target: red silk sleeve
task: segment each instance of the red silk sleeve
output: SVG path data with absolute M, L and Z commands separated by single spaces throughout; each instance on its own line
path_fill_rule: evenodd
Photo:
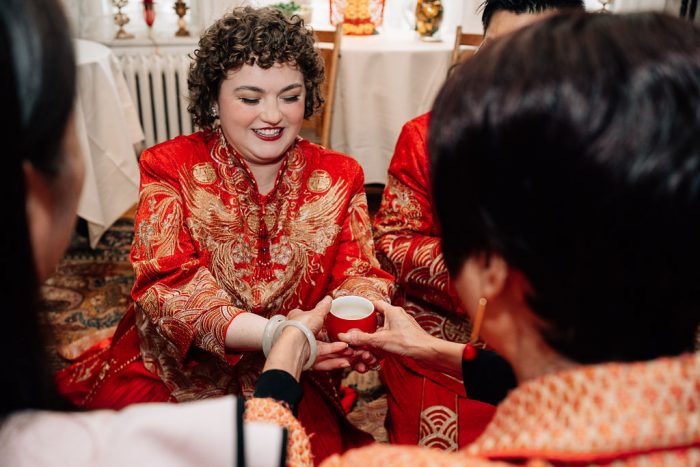
M 465 313 L 451 283 L 441 252 L 438 223 L 433 207 L 427 148 L 427 136 L 429 115 L 425 114 L 407 123 L 400 134 L 389 169 L 388 179 L 380 208 L 374 219 L 375 240 L 377 252 L 393 269 L 398 285 L 404 293 L 461 315 Z
M 225 291 L 220 287 L 197 253 L 185 222 L 185 205 L 175 164 L 168 164 L 173 160 L 146 150 L 140 158 L 141 178 L 140 198 L 135 223 L 135 235 L 131 256 L 136 278 L 132 296 L 156 332 L 164 336 L 177 347 L 177 354 L 182 360 L 192 345 L 224 358 L 225 354 L 224 342 L 226 330 L 232 319 L 243 310 L 234 307 Z
M 360 295 L 372 300 L 380 299 L 389 301 L 393 294 L 394 278 L 381 268 L 375 253 L 366 195 L 364 188 L 364 178 L 361 168 L 357 166 L 355 175 L 352 179 L 350 204 L 342 222 L 335 262 L 332 271 L 331 288 L 335 296 L 348 295 Z

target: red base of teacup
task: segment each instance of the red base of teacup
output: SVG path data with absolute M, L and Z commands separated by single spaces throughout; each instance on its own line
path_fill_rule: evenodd
M 338 334 L 347 332 L 351 329 L 357 329 L 369 333 L 376 331 L 377 325 L 377 316 L 372 303 L 368 300 L 362 297 L 356 296 L 346 296 L 334 299 L 331 306 L 331 310 L 326 317 L 325 322 L 325 326 L 330 339 L 333 341 L 338 341 Z

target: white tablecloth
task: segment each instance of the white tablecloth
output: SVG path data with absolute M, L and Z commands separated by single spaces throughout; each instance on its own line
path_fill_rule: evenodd
M 454 35 L 446 35 L 442 42 L 425 42 L 417 39 L 413 31 L 393 31 L 371 36 L 344 36 L 341 49 L 330 143 L 332 148 L 350 155 L 357 159 L 364 169 L 366 183 L 385 183 L 389 163 L 402 126 L 407 121 L 429 110 L 436 95 L 444 81 L 449 67 Z
M 117 60 L 110 49 L 99 43 L 83 40 L 75 40 L 75 46 L 78 69 L 78 93 L 76 105 L 76 119 L 78 132 L 86 162 L 86 176 L 77 214 L 87 221 L 91 246 L 95 247 L 101 236 L 122 214 L 138 201 L 139 171 L 133 144 L 144 139 L 137 112 L 129 93 Z

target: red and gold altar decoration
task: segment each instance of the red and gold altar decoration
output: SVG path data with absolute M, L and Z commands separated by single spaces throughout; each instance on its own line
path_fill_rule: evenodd
M 330 16 L 331 24 L 335 25 L 343 22 L 343 34 L 354 35 L 370 35 L 375 33 L 377 27 L 382 24 L 384 5 L 384 0 L 330 0 Z

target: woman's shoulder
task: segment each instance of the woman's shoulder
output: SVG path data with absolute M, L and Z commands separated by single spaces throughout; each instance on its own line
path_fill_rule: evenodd
M 157 144 L 148 148 L 140 155 L 140 163 L 165 162 L 170 162 L 180 166 L 189 160 L 196 160 L 206 156 L 209 152 L 209 147 L 212 136 L 210 132 L 199 131 L 188 135 L 181 135 L 166 141 Z
M 418 116 L 409 121 L 405 123 L 404 127 L 423 134 L 427 134 L 428 129 L 431 115 L 431 113 L 429 112 Z
M 359 163 L 351 156 L 302 139 L 299 143 L 299 147 L 304 153 L 307 163 L 314 169 L 322 169 L 352 178 L 363 175 L 362 169 Z

